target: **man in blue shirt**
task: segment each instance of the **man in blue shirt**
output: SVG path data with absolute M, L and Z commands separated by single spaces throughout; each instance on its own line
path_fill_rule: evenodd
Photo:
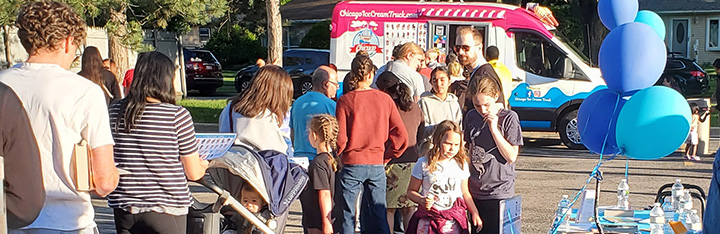
M 307 122 L 313 115 L 322 114 L 326 114 L 335 115 L 336 103 L 330 98 L 335 96 L 339 87 L 337 79 L 337 72 L 328 66 L 320 66 L 314 72 L 312 78 L 313 90 L 308 92 L 296 99 L 292 106 L 291 111 L 290 126 L 292 130 L 292 138 L 294 151 L 294 155 L 298 157 L 307 157 L 310 161 L 316 156 L 316 149 L 311 146 L 308 139 Z
M 720 148 L 716 153 L 714 162 L 713 163 L 713 173 L 708 194 L 707 195 L 707 202 L 705 211 L 703 219 L 703 233 L 720 233 L 720 223 L 716 221 L 720 218 Z

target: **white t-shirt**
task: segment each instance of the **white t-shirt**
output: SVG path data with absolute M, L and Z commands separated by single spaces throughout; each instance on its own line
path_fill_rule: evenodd
M 422 188 L 421 195 L 426 196 L 432 193 L 435 197 L 435 204 L 432 206 L 438 210 L 446 210 L 451 208 L 456 200 L 463 196 L 461 182 L 470 176 L 469 167 L 466 161 L 461 169 L 456 160 L 447 160 L 437 162 L 436 169 L 433 173 L 428 172 L 428 157 L 420 157 L 411 172 L 413 177 L 422 181 Z
M 267 109 L 262 113 L 254 117 L 247 117 L 232 110 L 232 122 L 233 126 L 230 126 L 229 114 L 231 111 L 230 103 L 224 108 L 219 117 L 219 132 L 226 133 L 232 132 L 238 134 L 235 141 L 235 145 L 243 145 L 248 146 L 254 150 L 258 151 L 263 150 L 273 150 L 284 153 L 288 152 L 288 145 L 285 139 L 290 137 L 288 132 L 287 136 L 278 125 L 278 121 L 275 116 L 271 111 Z
M 74 145 L 85 138 L 93 149 L 101 146 L 114 144 L 110 130 L 108 110 L 103 92 L 99 86 L 86 79 L 55 64 L 21 63 L 0 73 L 0 81 L 12 88 L 21 100 L 29 118 L 41 155 L 44 187 L 46 191 L 46 199 L 38 218 L 26 228 L 38 228 L 67 231 L 79 230 L 90 231 L 95 227 L 94 212 L 89 193 L 76 191 L 71 178 L 71 158 Z

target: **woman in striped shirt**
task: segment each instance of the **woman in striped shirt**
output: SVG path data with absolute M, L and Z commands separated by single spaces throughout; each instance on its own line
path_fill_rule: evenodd
M 116 190 L 109 195 L 108 200 L 109 206 L 114 209 L 115 224 L 118 233 L 186 233 L 186 215 L 192 202 L 187 180 L 197 180 L 203 177 L 209 163 L 199 157 L 192 118 L 185 108 L 175 105 L 175 96 L 173 91 L 174 65 L 168 57 L 158 52 L 148 52 L 139 58 L 134 71 L 134 79 L 127 97 L 110 107 L 110 122 L 114 140 L 114 158 L 118 168 L 128 170 L 130 174 L 120 176 L 120 181 Z

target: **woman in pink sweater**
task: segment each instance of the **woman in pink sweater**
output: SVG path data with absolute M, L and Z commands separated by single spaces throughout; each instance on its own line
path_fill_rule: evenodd
M 338 150 L 343 166 L 338 175 L 342 189 L 343 211 L 342 233 L 349 234 L 354 233 L 355 221 L 355 202 L 361 189 L 367 200 L 368 216 L 366 222 L 374 224 L 364 228 L 369 233 L 390 234 L 386 216 L 386 179 L 384 166 L 390 159 L 400 157 L 407 147 L 408 134 L 396 107 L 390 96 L 383 92 L 370 88 L 376 69 L 367 53 L 362 51 L 357 53 L 351 65 L 351 71 L 347 81 L 350 91 L 338 99 L 336 114 L 339 123 Z

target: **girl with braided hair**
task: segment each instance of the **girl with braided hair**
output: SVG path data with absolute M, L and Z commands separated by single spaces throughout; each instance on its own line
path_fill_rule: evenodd
M 310 179 L 306 188 L 302 193 L 300 197 L 303 213 L 302 224 L 305 229 L 305 233 L 312 234 L 331 234 L 337 232 L 338 228 L 333 228 L 333 222 L 339 215 L 331 211 L 336 211 L 339 209 L 333 209 L 334 205 L 333 199 L 335 192 L 335 174 L 338 168 L 338 163 L 334 156 L 337 144 L 338 128 L 338 123 L 335 117 L 327 114 L 314 115 L 309 121 L 308 126 L 308 138 L 311 145 L 317 150 L 317 154 L 313 159 L 308 168 L 308 172 Z
M 361 189 L 363 189 L 363 195 L 367 200 L 367 222 L 372 224 L 364 228 L 366 232 L 386 234 L 390 233 L 386 218 L 386 179 L 384 167 L 391 159 L 400 157 L 407 147 L 408 134 L 392 98 L 386 93 L 370 88 L 376 69 L 367 53 L 361 50 L 352 61 L 350 74 L 347 81 L 350 91 L 338 99 L 336 112 L 339 128 L 339 133 L 337 142 L 339 156 L 343 164 L 338 175 L 342 189 L 343 211 L 342 233 L 353 234 L 355 229 L 355 215 L 356 209 L 355 202 Z

